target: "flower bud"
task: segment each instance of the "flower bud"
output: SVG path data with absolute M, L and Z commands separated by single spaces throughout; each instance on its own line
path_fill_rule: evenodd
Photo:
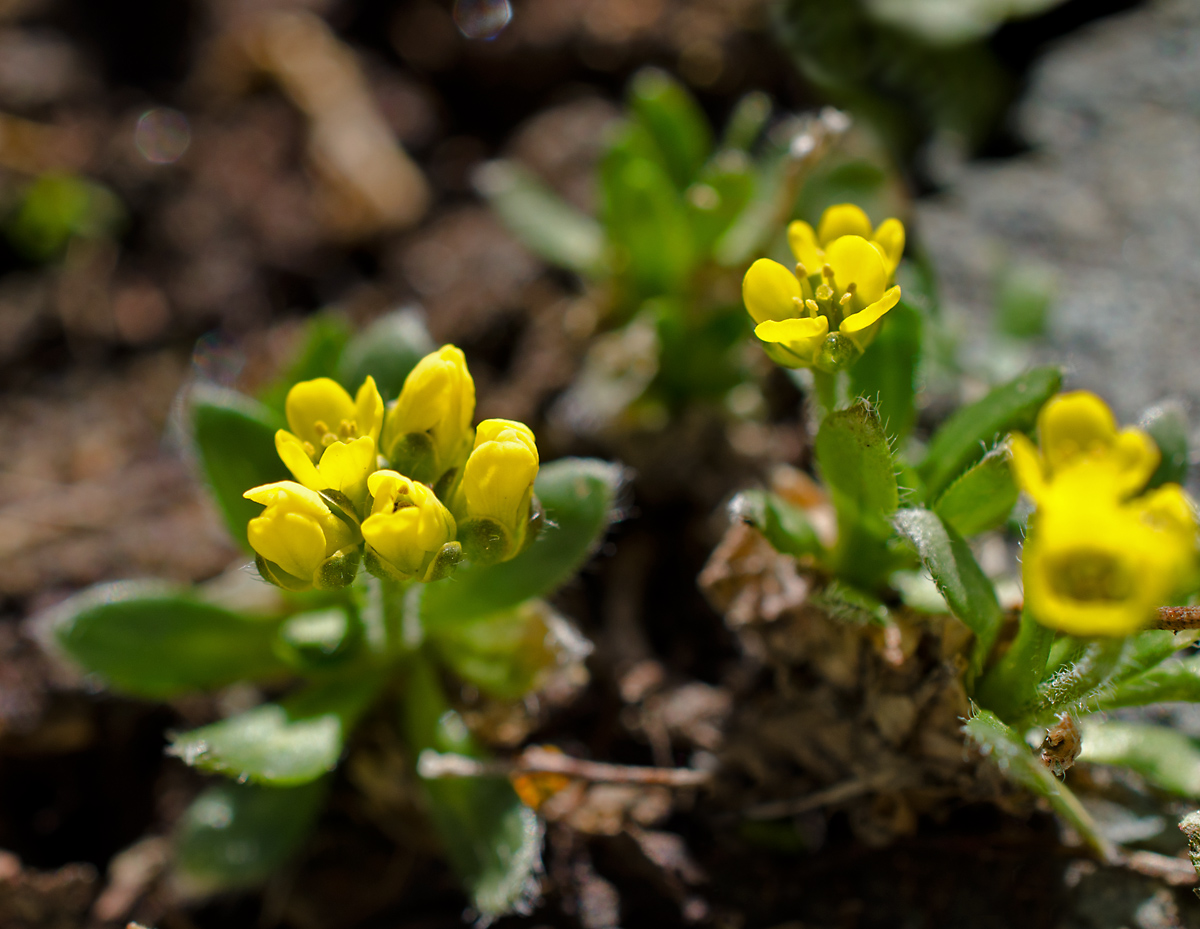
M 534 480 L 538 474 L 539 460 L 533 433 L 524 424 L 506 420 L 486 420 L 478 426 L 474 448 L 465 465 L 462 481 L 455 499 L 455 509 L 460 522 L 459 539 L 467 556 L 477 563 L 492 563 L 507 560 L 515 555 L 524 547 L 530 532 Z
M 296 436 L 301 446 L 313 462 L 320 462 L 326 449 L 339 442 L 350 442 L 363 437 L 369 437 L 378 443 L 383 420 L 383 402 L 372 377 L 368 376 L 353 399 L 341 385 L 329 378 L 319 378 L 295 384 L 288 393 L 285 404 L 285 410 L 290 432 Z
M 343 587 L 352 582 L 357 571 L 359 557 L 356 534 L 349 524 L 336 516 L 317 492 L 292 481 L 284 481 L 253 488 L 245 492 L 244 497 L 266 506 L 264 513 L 250 521 L 247 527 L 249 542 L 258 555 L 259 571 L 265 579 L 287 589 L 307 589 L 314 586 L 324 589 Z
M 383 428 L 381 450 L 396 470 L 443 492 L 449 489 L 459 476 L 459 471 L 470 449 L 472 438 L 471 421 L 474 415 L 475 389 L 462 352 L 453 345 L 446 345 L 421 360 L 408 375 L 398 398 L 388 411 Z
M 373 499 L 372 513 L 362 524 L 362 534 L 367 543 L 367 567 L 372 573 L 389 580 L 405 581 L 413 579 L 434 580 L 446 576 L 458 561 L 459 548 L 454 541 L 456 529 L 455 519 L 428 486 L 390 470 L 380 470 L 371 475 L 368 482 Z

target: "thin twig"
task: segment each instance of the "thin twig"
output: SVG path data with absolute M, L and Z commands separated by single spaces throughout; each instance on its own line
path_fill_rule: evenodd
M 1200 628 L 1200 606 L 1173 606 L 1158 608 L 1158 617 L 1154 628 L 1176 632 Z
M 427 779 L 476 777 L 506 777 L 516 774 L 560 774 L 573 778 L 594 782 L 683 787 L 701 786 L 712 780 L 711 772 L 688 768 L 665 768 L 617 765 L 583 760 L 535 746 L 527 749 L 514 759 L 483 761 L 460 755 L 426 750 L 419 755 L 417 769 L 420 776 Z

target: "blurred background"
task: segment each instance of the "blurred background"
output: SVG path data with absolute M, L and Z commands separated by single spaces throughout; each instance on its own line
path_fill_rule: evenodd
M 564 425 L 551 411 L 576 378 L 598 324 L 597 289 L 531 252 L 487 206 L 485 164 L 502 156 L 584 213 L 597 211 L 597 169 L 619 123 L 628 81 L 651 64 L 685 84 L 714 126 L 724 126 L 748 92 L 764 92 L 768 126 L 829 104 L 853 117 L 843 169 L 806 189 L 796 211 L 813 221 L 827 202 L 856 198 L 909 224 L 911 250 L 930 271 L 926 289 L 967 362 L 928 390 L 928 410 L 1039 360 L 1066 359 L 1070 385 L 1098 390 L 1125 419 L 1168 394 L 1195 410 L 1200 372 L 1192 357 L 1200 330 L 1200 4 L 1190 0 L 413 0 L 0 0 L 0 670 L 0 926 L 48 928 L 117 925 L 138 912 L 166 927 L 459 925 L 463 902 L 440 864 L 372 826 L 371 813 L 344 796 L 292 884 L 216 902 L 152 898 L 166 835 L 199 779 L 162 755 L 164 729 L 213 714 L 213 707 L 158 707 L 94 694 L 44 659 L 25 621 L 95 580 L 135 577 L 204 581 L 243 561 L 211 507 L 171 423 L 177 395 L 194 378 L 254 391 L 268 387 L 310 336 L 312 318 L 360 328 L 401 307 L 420 314 L 434 341 L 463 347 L 478 385 L 479 416 L 521 419 L 536 427 L 545 459 L 576 452 L 637 459 L 636 450 Z M 566 602 L 599 644 L 596 693 L 567 722 L 620 754 L 639 740 L 619 719 L 621 664 L 652 656 L 671 674 L 716 683 L 733 646 L 693 582 L 717 536 L 720 501 L 769 463 L 804 464 L 797 388 L 780 376 L 765 394 L 780 429 L 735 432 L 720 453 L 690 463 L 668 444 L 644 445 L 626 522 Z M 778 872 L 758 911 L 745 875 L 700 922 L 771 926 L 802 897 L 815 926 L 880 925 L 899 880 L 915 913 L 935 888 L 948 911 L 1000 908 L 1024 925 L 1102 926 L 1121 916 L 1067 908 L 1061 863 L 1050 849 L 1012 895 L 1029 832 L 996 847 L 1011 879 L 997 887 L 971 863 L 971 831 L 1007 835 L 1004 821 L 984 818 L 925 851 L 926 872 L 900 852 L 854 851 Z M 610 860 L 607 887 L 646 902 L 672 895 Z M 625 909 L 627 925 L 679 923 L 678 905 Z M 632 577 L 639 601 L 625 611 L 604 592 Z M 130 847 L 142 849 L 119 879 L 109 864 Z M 578 913 L 533 918 L 601 929 Z

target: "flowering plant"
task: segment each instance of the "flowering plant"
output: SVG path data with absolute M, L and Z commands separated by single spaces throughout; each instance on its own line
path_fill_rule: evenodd
M 391 705 L 412 765 L 424 749 L 480 757 L 486 753 L 456 710 L 454 680 L 470 685 L 488 699 L 512 703 L 535 693 L 569 665 L 576 680 L 588 644 L 543 600 L 580 568 L 612 520 L 620 470 L 599 460 L 565 459 L 541 465 L 533 432 L 522 423 L 493 419 L 474 425 L 475 389 L 462 352 L 452 345 L 423 355 L 409 321 L 386 319 L 324 360 L 337 376 L 292 376 L 277 394 L 282 410 L 225 389 L 197 383 L 186 403 L 196 454 L 229 527 L 255 555 L 254 573 L 275 587 L 227 578 L 193 588 L 130 582 L 95 587 L 63 604 L 47 621 L 55 642 L 83 670 L 112 691 L 158 700 L 253 683 L 257 706 L 172 736 L 169 751 L 191 766 L 231 778 L 202 792 L 182 819 L 177 838 L 177 871 L 189 884 L 205 891 L 261 881 L 293 852 L 314 824 L 333 771 L 350 746 L 356 726 L 376 708 Z M 505 913 L 535 892 L 541 840 L 536 817 L 505 780 L 437 781 L 421 781 L 431 819 L 479 914 Z M 314 339 L 329 335 L 316 324 Z

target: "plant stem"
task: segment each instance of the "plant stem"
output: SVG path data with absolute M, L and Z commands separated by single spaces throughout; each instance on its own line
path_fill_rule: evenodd
M 505 777 L 513 774 L 554 773 L 592 782 L 686 787 L 702 785 L 712 780 L 711 772 L 689 768 L 665 768 L 608 764 L 576 758 L 537 746 L 530 746 L 513 760 L 482 760 L 459 754 L 423 750 L 418 761 L 418 774 L 427 779 L 474 777 Z
M 1048 655 L 1055 636 L 1054 630 L 1038 623 L 1026 606 L 1021 616 L 1017 636 L 1006 654 L 983 676 L 976 690 L 976 701 L 1005 721 L 1011 721 L 1027 711 L 1036 697 L 1037 687 L 1045 674 Z
M 814 392 L 820 420 L 836 409 L 838 402 L 839 373 L 828 373 L 813 369 Z

